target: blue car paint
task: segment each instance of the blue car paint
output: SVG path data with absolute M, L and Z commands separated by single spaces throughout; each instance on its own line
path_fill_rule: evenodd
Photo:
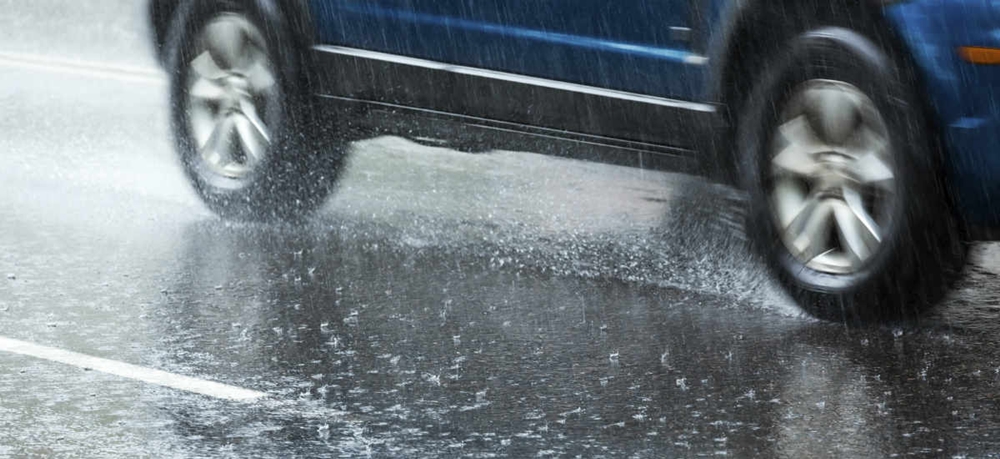
M 961 46 L 979 46 L 1000 48 L 1000 4 L 985 0 L 918 0 L 891 6 L 887 10 L 887 16 L 908 46 L 923 78 L 928 98 L 941 128 L 948 155 L 949 181 L 956 194 L 958 210 L 971 224 L 996 227 L 1000 222 L 1000 214 L 992 203 L 1000 197 L 1000 109 L 997 105 L 1000 93 L 1000 66 L 975 65 L 962 60 L 956 50 Z
M 721 27 L 739 2 L 720 0 L 709 1 L 697 24 L 692 24 L 689 0 L 547 0 L 310 0 L 320 43 L 346 46 L 644 94 L 696 101 L 710 101 L 709 72 L 699 57 L 726 43 Z M 884 10 L 892 26 L 906 44 L 921 74 L 948 152 L 948 177 L 957 197 L 958 212 L 974 225 L 1000 226 L 1000 214 L 991 203 L 1000 197 L 1000 155 L 994 152 L 1000 144 L 1000 97 L 1000 66 L 975 65 L 962 61 L 955 50 L 960 46 L 1000 47 L 1000 0 L 913 0 L 890 5 Z M 670 26 L 689 27 L 705 33 L 703 42 L 674 40 L 668 32 Z
M 671 39 L 669 25 L 689 27 L 688 0 L 669 0 L 660 2 L 585 0 L 383 0 L 371 1 L 349 0 L 312 0 L 312 10 L 321 43 L 347 46 L 450 63 L 651 95 L 691 100 L 703 93 L 706 70 L 687 43 Z M 604 17 L 621 18 L 617 21 L 605 21 Z M 594 20 L 594 14 L 602 14 L 602 20 Z

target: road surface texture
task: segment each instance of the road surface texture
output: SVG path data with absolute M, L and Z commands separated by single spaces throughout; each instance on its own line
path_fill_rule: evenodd
M 173 155 L 167 125 L 166 85 L 145 40 L 141 1 L 9 0 L 0 2 L 0 323 L 0 457 L 698 457 L 1000 457 L 1000 356 L 996 351 L 1000 334 L 1000 245 L 978 245 L 968 275 L 938 311 L 907 327 L 857 328 L 815 321 L 800 314 L 747 254 L 740 224 L 740 194 L 691 176 L 626 168 L 519 152 L 461 153 L 388 136 L 356 143 L 341 187 L 315 217 L 300 225 L 253 225 L 222 222 L 198 203 Z

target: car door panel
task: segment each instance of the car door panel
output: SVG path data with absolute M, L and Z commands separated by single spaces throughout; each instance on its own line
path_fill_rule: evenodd
M 615 90 L 689 100 L 701 94 L 705 59 L 691 50 L 690 30 L 692 14 L 692 0 L 420 0 L 311 0 L 320 42 L 425 59 L 452 64 L 549 79 Z

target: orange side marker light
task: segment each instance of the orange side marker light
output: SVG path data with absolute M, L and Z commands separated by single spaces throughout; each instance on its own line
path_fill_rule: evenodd
M 966 46 L 968 47 L 959 47 L 958 52 L 961 58 L 970 63 L 988 65 L 1000 65 L 1000 49 L 994 48 Z

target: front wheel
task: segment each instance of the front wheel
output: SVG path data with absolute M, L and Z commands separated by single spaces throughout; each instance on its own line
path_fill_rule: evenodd
M 321 123 L 309 85 L 307 55 L 296 44 L 283 19 L 272 12 L 261 11 L 251 2 L 213 0 L 185 3 L 168 41 L 168 70 L 171 76 L 172 124 L 178 152 L 187 175 L 205 204 L 223 217 L 247 220 L 264 220 L 302 217 L 320 205 L 332 189 L 342 163 L 344 146 L 339 142 L 334 123 Z
M 783 57 L 770 65 L 753 91 L 738 122 L 738 143 L 743 181 L 752 202 L 746 225 L 753 242 L 790 295 L 808 312 L 823 319 L 853 321 L 896 319 L 911 316 L 937 301 L 947 291 L 947 283 L 964 259 L 965 250 L 960 241 L 941 180 L 939 149 L 911 85 L 913 75 L 865 37 L 848 29 L 826 28 L 803 34 L 792 42 Z

